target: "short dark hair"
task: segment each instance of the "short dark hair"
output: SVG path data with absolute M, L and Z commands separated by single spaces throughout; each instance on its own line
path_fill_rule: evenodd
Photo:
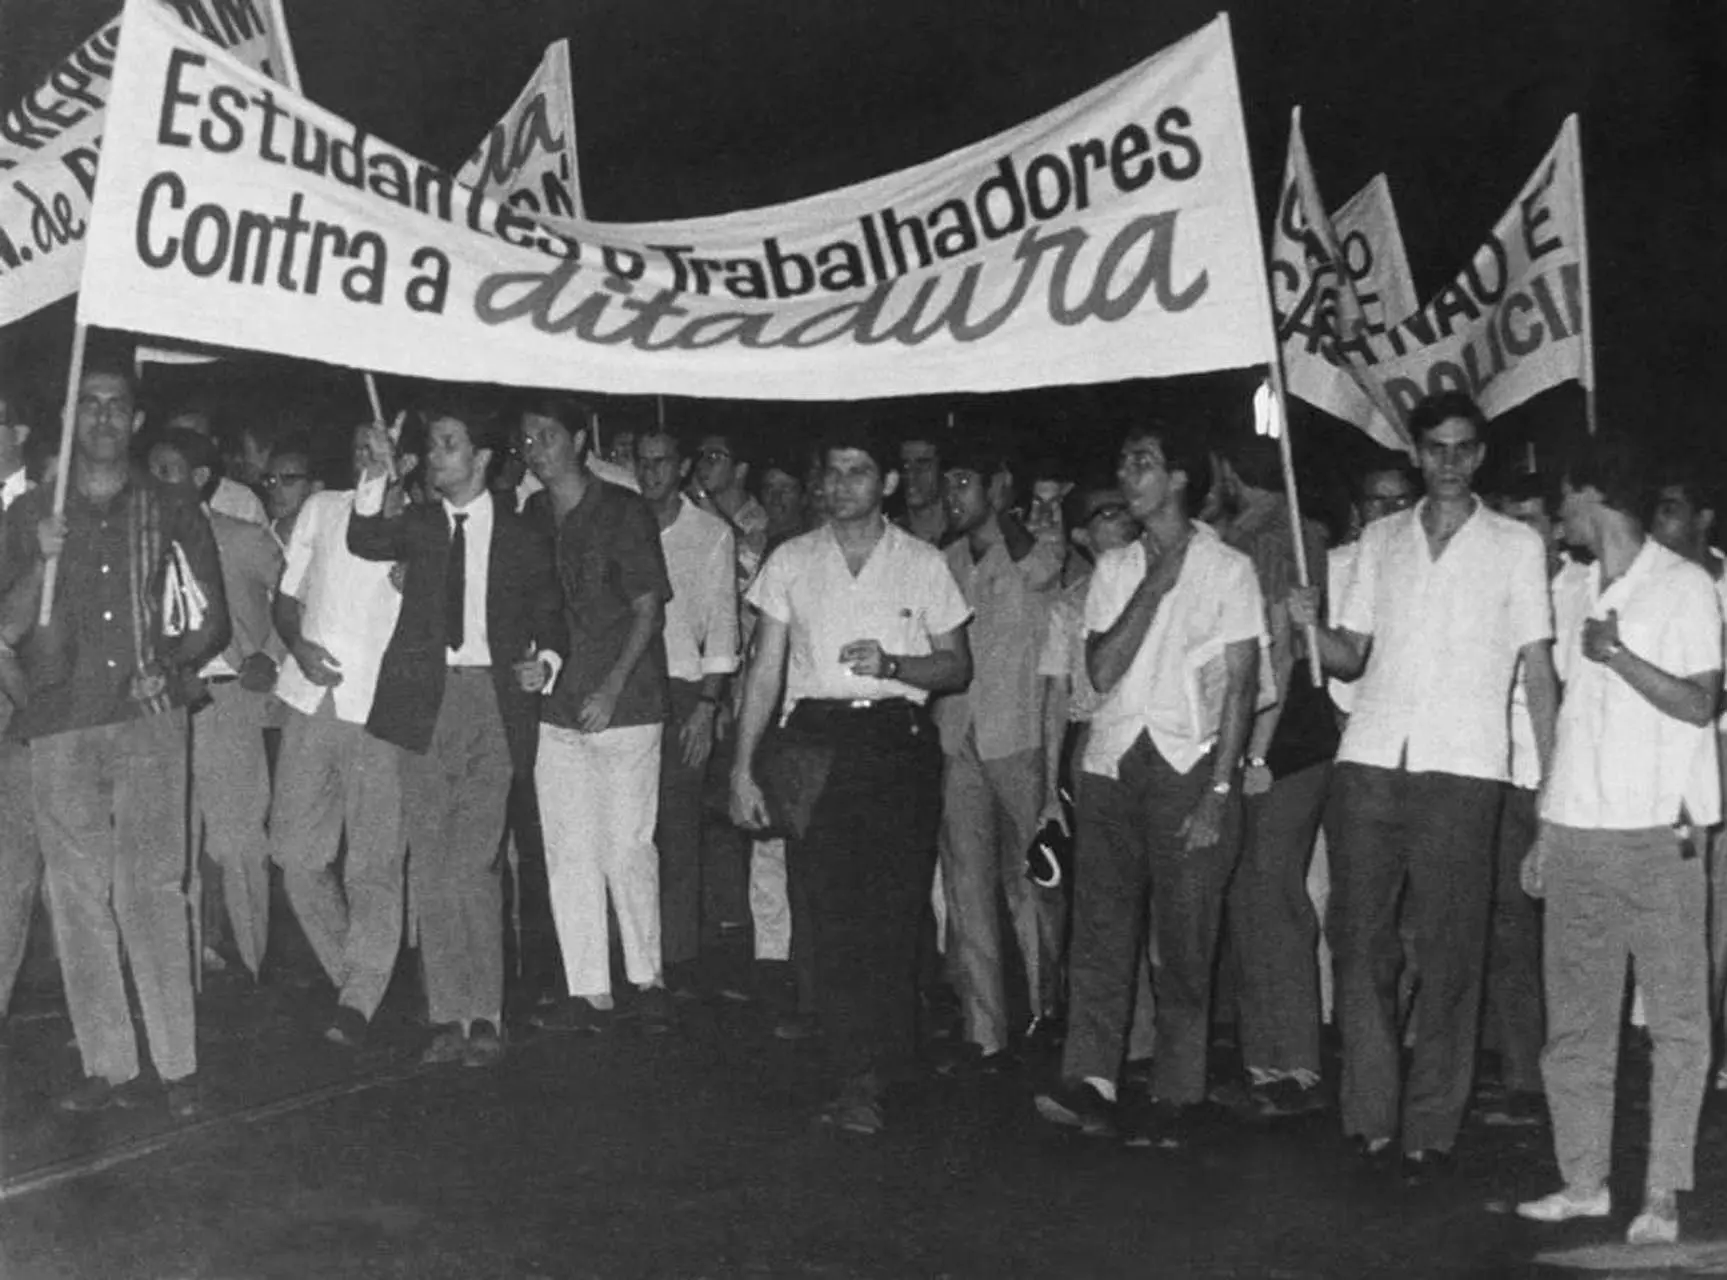
M 96 376 L 112 377 L 124 382 L 133 399 L 135 408 L 141 407 L 142 395 L 141 384 L 135 372 L 124 363 L 117 360 L 93 360 L 87 360 L 79 373 L 78 379 L 80 386 L 85 379 Z
M 1085 523 L 1086 507 L 1092 495 L 1105 491 L 1120 491 L 1120 482 L 1113 473 L 1099 470 L 1088 472 L 1085 478 L 1074 485 L 1063 499 L 1062 510 L 1065 527 L 1069 530 L 1077 529 Z
M 1411 437 L 1417 441 L 1447 420 L 1461 418 L 1473 424 L 1478 439 L 1485 443 L 1489 421 L 1472 396 L 1464 392 L 1453 390 L 1447 390 L 1424 396 L 1409 413 L 1408 426 Z
M 1228 462 L 1243 483 L 1256 489 L 1276 491 L 1282 487 L 1282 465 L 1280 449 L 1275 440 L 1266 436 L 1240 434 L 1222 442 L 1217 448 L 1218 455 Z
M 1198 431 L 1178 427 L 1154 418 L 1135 418 L 1120 435 L 1123 447 L 1138 441 L 1155 442 L 1161 450 L 1166 470 L 1183 472 L 1186 482 L 1184 492 L 1184 513 L 1191 518 L 1198 513 L 1210 491 L 1213 479 L 1210 450 Z
M 668 425 L 661 425 L 655 422 L 633 432 L 638 451 L 642 440 L 651 437 L 660 437 L 671 441 L 680 460 L 690 457 L 693 452 L 689 442 L 683 434 Z
M 463 424 L 474 451 L 489 450 L 496 459 L 505 452 L 507 445 L 502 427 L 501 414 L 489 398 L 477 393 L 449 390 L 434 393 L 422 402 L 419 415 L 428 431 L 433 423 L 444 418 Z
M 1658 498 L 1663 489 L 1678 489 L 1687 502 L 1697 511 L 1719 512 L 1718 489 L 1693 467 L 1675 463 L 1668 463 L 1653 471 L 1649 485 L 1651 498 Z
M 736 465 L 754 466 L 755 458 L 751 442 L 738 432 L 720 427 L 704 427 L 688 433 L 691 444 L 688 452 L 693 456 L 700 441 L 710 439 L 720 440 Z M 667 430 L 656 425 L 649 429 L 657 433 Z
M 1550 474 L 1537 471 L 1521 471 L 1507 478 L 1497 489 L 1497 496 L 1502 504 L 1519 504 L 1531 501 L 1540 501 L 1549 517 L 1557 516 L 1560 503 L 1560 487 L 1557 480 Z
M 207 481 L 198 490 L 199 501 L 208 501 L 219 485 L 223 474 L 220 452 L 212 440 L 198 432 L 185 428 L 165 428 L 151 442 L 150 448 L 166 447 L 179 454 L 191 471 L 201 467 L 208 469 Z
M 274 439 L 270 445 L 270 454 L 272 459 L 278 456 L 303 457 L 310 463 L 315 456 L 309 435 L 296 431 Z
M 986 481 L 1005 469 L 1014 479 L 1018 480 L 1018 469 L 1010 453 L 997 439 L 980 433 L 963 435 L 939 455 L 941 471 L 961 470 L 972 471 Z
M 1422 488 L 1422 483 L 1419 473 L 1413 468 L 1405 455 L 1382 449 L 1380 455 L 1357 473 L 1353 478 L 1351 485 L 1352 499 L 1358 503 L 1366 498 L 1367 481 L 1375 475 L 1396 475 L 1403 479 L 1412 493 L 1419 494 Z
M 1648 518 L 1654 491 L 1650 483 L 1650 474 L 1642 451 L 1632 438 L 1619 433 L 1585 437 L 1574 441 L 1566 452 L 1560 474 L 1565 483 L 1575 490 L 1592 487 L 1599 492 L 1606 506 L 1642 521 Z
M 830 453 L 841 450 L 856 450 L 866 453 L 876 465 L 883 479 L 900 468 L 896 451 L 890 451 L 887 441 L 876 426 L 866 418 L 843 414 L 819 436 L 818 455 L 821 466 L 825 469 Z
M 527 397 L 520 401 L 513 416 L 516 424 L 529 415 L 546 418 L 558 422 L 572 437 L 579 431 L 586 431 L 591 425 L 591 415 L 589 406 L 575 397 L 548 393 Z

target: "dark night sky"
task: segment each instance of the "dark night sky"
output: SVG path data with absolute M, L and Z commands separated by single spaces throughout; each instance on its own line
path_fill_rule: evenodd
M 517 92 L 551 38 L 571 37 L 583 180 L 590 216 L 610 221 L 689 216 L 777 202 L 900 168 L 1014 124 L 1088 88 L 1205 23 L 1216 5 L 1187 0 L 725 0 L 724 4 L 665 0 L 284 0 L 306 90 L 310 97 L 433 162 L 458 163 Z M 1727 359 L 1718 299 L 1727 278 L 1713 207 L 1727 197 L 1727 7 L 1710 0 L 1248 0 L 1231 9 L 1262 214 L 1268 212 L 1283 165 L 1289 106 L 1304 105 L 1307 140 L 1323 191 L 1334 206 L 1380 168 L 1389 173 L 1421 297 L 1451 277 L 1513 196 L 1571 110 L 1581 112 L 1602 421 L 1675 441 L 1718 435 Z M 7 102 L 115 8 L 111 0 L 0 0 L 0 98 Z M 64 346 L 70 310 L 60 306 L 10 335 L 9 350 L 52 391 L 52 353 Z M 1556 391 L 1506 425 L 1545 431 L 1576 416 L 1582 397 Z

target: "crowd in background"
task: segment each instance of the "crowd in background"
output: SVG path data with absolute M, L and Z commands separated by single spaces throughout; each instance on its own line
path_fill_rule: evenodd
M 766 457 L 747 435 L 648 426 L 598 442 L 591 414 L 565 397 L 434 388 L 405 420 L 353 429 L 346 485 L 323 484 L 313 439 L 222 422 L 210 402 L 143 407 L 129 371 L 89 367 L 80 382 L 66 509 L 56 513 L 15 394 L 0 386 L 0 681 L 9 721 L 0 752 L 0 993 L 11 991 L 42 885 L 85 1077 L 59 1100 L 73 1112 L 149 1101 L 122 967 L 130 971 L 155 1077 L 176 1115 L 197 1112 L 195 965 L 268 978 L 272 866 L 332 989 L 324 1036 L 361 1047 L 407 945 L 416 949 L 430 1027 L 425 1063 L 494 1066 L 519 1032 L 675 1034 L 682 997 L 762 995 L 714 985 L 702 949 L 720 930 L 749 929 L 757 958 L 793 975 L 774 1035 L 823 1044 L 835 1086 L 823 1122 L 863 1135 L 886 1124 L 888 1089 L 923 1062 L 951 1074 L 1033 1071 L 1038 1115 L 1092 1137 L 1180 1149 L 1207 1099 L 1264 1119 L 1335 1108 L 1361 1155 L 1421 1182 L 1445 1173 L 1479 1074 L 1502 1124 L 1551 1122 L 1564 1188 L 1519 1208 L 1539 1220 L 1605 1215 L 1613 1079 L 1629 957 L 1654 1048 L 1651 1162 L 1634 1240 L 1674 1238 L 1727 975 L 1727 929 L 1710 934 L 1719 780 L 1722 557 L 1709 546 L 1714 506 L 1693 475 L 1660 476 L 1617 440 L 1483 490 L 1488 424 L 1464 395 L 1431 397 L 1411 415 L 1416 465 L 1390 454 L 1356 475 L 1350 525 L 1338 538 L 1288 505 L 1275 440 L 1204 435 L 1142 414 L 1094 425 L 1120 448 L 1112 466 L 1076 472 L 1055 440 L 1027 463 L 986 423 L 885 439 L 865 407 L 837 412 L 794 453 Z M 1211 1028 L 1233 1024 L 1240 1078 L 1220 1079 Z M 1340 1075 L 1325 1054 L 1327 1014 L 1339 1031 Z M 550 928 L 510 935 L 522 914 Z

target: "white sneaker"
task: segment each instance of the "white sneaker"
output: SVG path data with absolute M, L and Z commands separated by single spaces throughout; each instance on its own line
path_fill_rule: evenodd
M 1655 1211 L 1646 1205 L 1643 1210 L 1633 1221 L 1627 1232 L 1627 1243 L 1633 1245 L 1654 1245 L 1675 1243 L 1678 1237 L 1678 1221 L 1676 1209 L 1670 1214 Z
M 1566 1188 L 1539 1199 L 1518 1204 L 1516 1208 L 1517 1215 L 1528 1220 L 1551 1223 L 1561 1222 L 1579 1218 L 1604 1218 L 1611 1214 L 1610 1193 L 1604 1185 L 1592 1193 L 1579 1196 Z

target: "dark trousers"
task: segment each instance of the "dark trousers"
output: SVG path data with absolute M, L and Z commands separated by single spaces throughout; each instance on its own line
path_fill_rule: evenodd
M 1223 897 L 1238 847 L 1239 805 L 1232 797 L 1218 845 L 1186 853 L 1180 830 L 1212 781 L 1210 756 L 1183 775 L 1174 771 L 1143 732 L 1120 761 L 1117 779 L 1083 771 L 1079 777 L 1073 907 L 1069 971 L 1069 1027 L 1062 1067 L 1064 1079 L 1117 1079 L 1123 1056 L 1140 956 L 1144 953 L 1148 910 L 1156 936 L 1158 961 L 1153 975 L 1157 1048 L 1151 1090 L 1156 1098 L 1185 1105 L 1203 1100 L 1205 1089 L 1212 976 Z
M 1505 786 L 1494 853 L 1496 860 L 1485 988 L 1484 1036 L 1501 1058 L 1501 1082 L 1508 1091 L 1541 1092 L 1540 1056 L 1545 1037 L 1541 971 L 1541 919 L 1537 904 L 1521 890 L 1520 865 L 1536 838 L 1538 822 L 1535 789 Z
M 696 960 L 700 948 L 703 896 L 702 851 L 703 821 L 703 792 L 708 762 L 693 768 L 685 762 L 680 738 L 682 727 L 700 702 L 701 682 L 669 680 L 670 714 L 660 756 L 659 801 L 654 839 L 658 853 L 662 964 L 668 967 Z
M 1229 937 L 1234 959 L 1238 1024 L 1243 1066 L 1281 1071 L 1319 1071 L 1320 1004 L 1316 952 L 1319 923 L 1305 885 L 1332 766 L 1324 761 L 1276 780 L 1268 792 L 1244 799 L 1242 853 L 1229 888 Z
M 1331 849 L 1332 892 L 1328 933 L 1335 956 L 1337 1005 L 1343 1045 L 1342 1117 L 1345 1133 L 1375 1139 L 1400 1132 L 1405 1151 L 1452 1148 L 1466 1106 L 1473 1072 L 1491 896 L 1494 834 L 1499 805 L 1499 782 L 1432 772 L 1426 774 L 1343 762 L 1336 767 L 1339 840 Z M 1413 1004 L 1416 1039 L 1407 1085 L 1401 1086 L 1397 982 L 1403 956 L 1398 927 L 1400 905 L 1413 924 L 1414 958 L 1419 976 Z
M 883 1081 L 909 1066 L 915 1050 L 919 930 L 933 881 L 940 802 L 941 751 L 932 724 L 923 708 L 849 709 L 802 703 L 795 710 L 775 746 L 779 751 L 831 750 L 832 758 L 802 834 L 788 838 L 788 890 L 794 905 L 794 948 L 813 962 L 817 1012 L 824 1026 L 830 1063 L 837 1074 L 847 1078 L 871 1072 Z

